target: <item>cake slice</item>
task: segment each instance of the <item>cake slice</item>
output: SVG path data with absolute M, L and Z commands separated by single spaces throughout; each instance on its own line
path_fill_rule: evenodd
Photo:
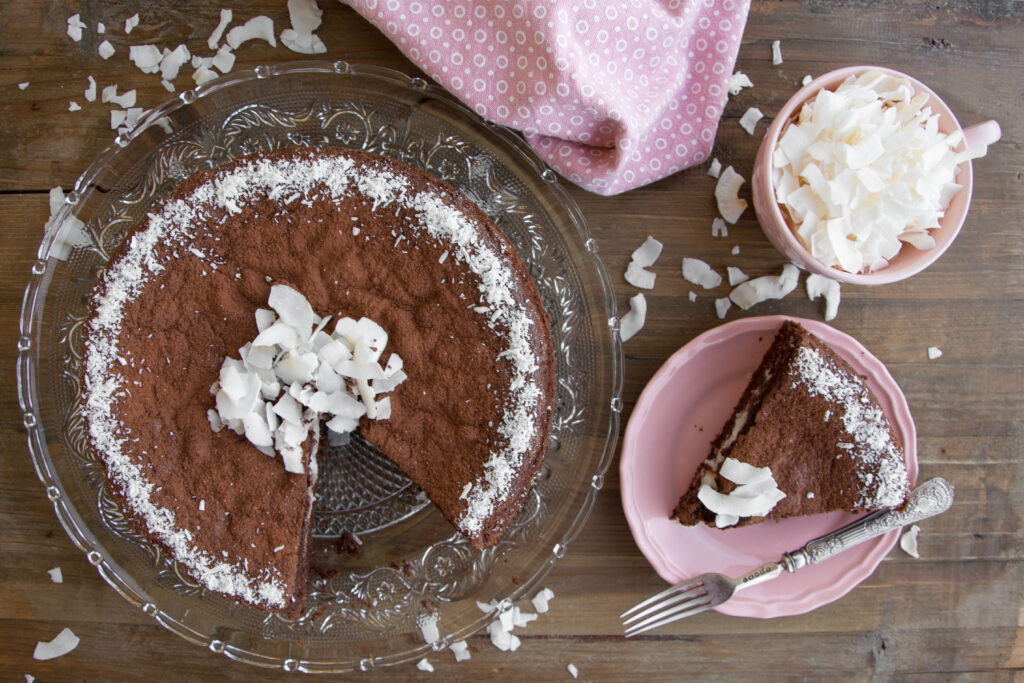
M 902 505 L 909 489 L 904 452 L 886 415 L 862 378 L 828 346 L 794 321 L 784 322 L 723 429 L 712 445 L 710 455 L 700 466 L 672 516 L 684 525 L 744 526 L 765 521 L 842 510 L 857 512 Z

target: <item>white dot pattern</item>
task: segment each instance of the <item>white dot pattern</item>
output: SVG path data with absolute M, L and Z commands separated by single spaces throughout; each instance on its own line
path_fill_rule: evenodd
M 749 0 L 435 0 L 427 3 L 389 0 L 344 0 L 388 35 L 413 62 L 483 117 L 522 131 L 531 145 L 546 162 L 571 181 L 597 194 L 612 195 L 650 183 L 707 159 L 713 143 L 748 12 Z

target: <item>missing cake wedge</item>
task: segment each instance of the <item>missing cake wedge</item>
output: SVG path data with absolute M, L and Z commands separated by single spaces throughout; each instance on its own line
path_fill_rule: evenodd
M 785 320 L 732 413 L 671 516 L 687 527 L 701 524 L 729 527 L 842 510 L 857 512 L 899 506 L 905 501 L 909 486 L 904 450 L 887 416 L 861 376 L 831 348 L 796 322 Z

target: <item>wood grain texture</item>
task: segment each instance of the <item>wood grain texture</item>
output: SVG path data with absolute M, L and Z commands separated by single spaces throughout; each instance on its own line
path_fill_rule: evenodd
M 1003 125 L 1003 140 L 975 165 L 975 193 L 968 221 L 953 247 L 928 271 L 908 281 L 878 288 L 845 286 L 836 327 L 856 337 L 885 362 L 905 392 L 917 423 L 922 477 L 942 475 L 958 486 L 953 510 L 922 525 L 920 561 L 894 551 L 870 578 L 841 600 L 804 615 L 765 621 L 706 614 L 628 642 L 621 638 L 616 614 L 664 586 L 636 549 L 620 509 L 618 473 L 613 469 L 588 525 L 546 581 L 556 594 L 551 612 L 519 633 L 524 645 L 514 654 L 499 653 L 483 635 L 472 638 L 473 660 L 457 665 L 446 655 L 431 658 L 442 679 L 568 679 L 569 661 L 589 680 L 678 679 L 797 680 L 829 676 L 843 680 L 935 679 L 1019 680 L 1024 663 L 1024 481 L 1024 117 L 1024 3 L 1007 1 L 754 2 L 737 64 L 756 84 L 728 103 L 713 154 L 748 178 L 764 122 L 751 138 L 736 123 L 751 105 L 772 116 L 807 75 L 853 64 L 877 63 L 909 72 L 937 90 L 967 126 L 994 117 Z M 171 635 L 109 588 L 61 530 L 30 463 L 14 387 L 14 357 L 21 298 L 48 211 L 45 191 L 58 184 L 68 188 L 93 157 L 112 141 L 106 105 L 84 102 L 86 75 L 138 91 L 139 104 L 150 107 L 168 97 L 156 78 L 140 73 L 126 58 L 130 44 L 186 45 L 203 54 L 221 4 L 188 1 L 27 0 L 0 6 L 0 327 L 0 680 L 21 680 L 25 672 L 41 680 L 275 680 L 285 675 L 234 663 Z M 686 300 L 691 286 L 678 275 L 682 256 L 697 256 L 716 266 L 736 265 L 752 276 L 779 272 L 784 260 L 769 246 L 749 209 L 726 238 L 711 238 L 714 180 L 698 167 L 618 197 L 604 198 L 573 188 L 612 276 L 620 308 L 635 291 L 621 278 L 630 253 L 649 233 L 665 243 L 645 329 L 626 345 L 625 418 L 644 385 L 670 353 L 717 323 L 712 300 L 726 288 Z M 319 32 L 334 59 L 377 64 L 413 73 L 417 70 L 388 40 L 349 8 L 323 0 L 324 24 Z M 65 18 L 77 11 L 90 25 L 103 20 L 118 53 L 106 63 L 97 57 L 94 31 L 77 44 L 65 36 Z M 83 638 L 75 652 L 47 663 L 31 660 L 36 641 L 50 639 L 67 625 Z M 820 319 L 820 307 L 797 292 L 782 301 L 765 303 L 743 315 L 784 313 Z M 231 1 L 237 20 L 265 13 L 281 28 L 288 23 L 284 0 Z M 295 54 L 252 42 L 239 49 L 237 69 L 291 59 Z M 406 666 L 362 676 L 370 680 L 431 678 Z M 125 38 L 123 20 L 138 10 L 143 23 Z M 781 39 L 784 64 L 772 67 L 770 42 Z M 46 569 L 62 567 L 64 584 L 50 584 Z M 943 349 L 940 360 L 927 360 L 929 345 Z M 69 99 L 84 106 L 81 112 L 67 112 Z

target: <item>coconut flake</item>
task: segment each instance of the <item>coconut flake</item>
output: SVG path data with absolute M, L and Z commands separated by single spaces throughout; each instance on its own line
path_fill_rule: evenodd
M 95 79 L 91 75 L 87 76 L 88 85 L 84 92 L 85 99 L 89 102 L 95 102 L 97 95 L 97 85 Z
M 739 125 L 750 135 L 754 135 L 757 122 L 763 118 L 763 114 L 757 107 L 751 107 L 742 115 L 739 121 Z
M 727 297 L 715 298 L 714 303 L 717 317 L 720 319 L 724 319 L 728 311 L 732 304 L 732 301 Z
M 727 270 L 728 279 L 730 286 L 735 286 L 750 279 L 740 268 L 729 266 Z
M 713 237 L 719 236 L 724 237 L 728 237 L 728 225 L 721 217 L 715 217 L 712 222 L 711 233 Z
M 209 49 L 214 50 L 218 48 L 218 44 L 227 26 L 231 23 L 233 15 L 231 9 L 220 9 L 220 22 L 208 38 L 207 42 Z
M 487 630 L 490 635 L 492 644 L 502 651 L 515 651 L 520 647 L 521 643 L 520 639 L 509 631 L 503 628 L 500 620 L 496 620 L 487 625 Z
M 427 658 L 423 658 L 417 662 L 416 667 L 418 670 L 426 672 L 434 672 L 434 668 Z
M 62 571 L 59 566 L 54 568 L 47 571 L 50 578 L 53 583 L 59 584 L 63 583 Z
M 422 637 L 427 644 L 432 644 L 440 639 L 440 633 L 437 624 L 439 616 L 435 613 L 421 615 L 417 620 Z
M 754 85 L 746 75 L 739 71 L 736 71 L 730 78 L 727 87 L 729 95 L 734 96 L 738 94 L 743 88 L 750 88 Z
M 178 75 L 181 66 L 188 62 L 191 56 L 187 47 L 183 44 L 180 44 L 173 50 L 164 55 L 159 64 L 159 68 L 163 81 L 173 81 Z
M 712 483 L 704 482 L 698 491 L 697 497 L 709 511 L 716 513 L 716 525 L 720 528 L 734 525 L 740 517 L 764 516 L 768 514 L 775 505 L 787 495 L 778 488 L 769 467 L 756 467 L 727 456 L 723 461 L 718 473 L 722 477 L 738 485 L 728 494 L 723 494 L 716 490 Z
M 731 253 L 733 255 L 739 255 L 740 253 L 740 249 L 739 245 L 736 245 L 732 248 Z
M 927 355 L 930 360 L 934 360 L 942 356 L 942 351 L 938 347 L 932 346 L 927 348 Z
M 812 82 L 813 78 L 810 74 L 804 76 L 801 82 L 802 86 L 805 86 Z
M 567 670 L 574 679 L 578 679 L 579 671 L 577 667 L 572 663 L 567 664 Z
M 261 15 L 250 19 L 243 25 L 234 27 L 228 32 L 225 40 L 228 44 L 234 50 L 249 40 L 260 39 L 264 40 L 274 47 L 277 45 L 272 18 Z
M 30 84 L 31 83 L 27 81 L 25 82 L 18 83 L 17 87 L 21 90 L 25 90 Z
M 688 291 L 688 299 L 691 303 L 696 302 L 697 298 L 697 294 L 691 290 L 692 291 Z
M 635 287 L 643 289 L 653 289 L 656 278 L 656 274 L 647 270 L 635 261 L 631 261 L 626 270 L 624 278 L 627 282 Z
M 100 57 L 105 60 L 109 59 L 115 52 L 114 46 L 107 40 L 103 40 L 98 46 L 97 50 Z
M 201 66 L 193 72 L 192 78 L 196 85 L 200 86 L 212 80 L 216 79 L 219 75 L 216 70 L 208 68 L 205 66 Z
M 716 272 L 704 261 L 694 258 L 684 257 L 682 261 L 682 276 L 688 281 L 694 284 L 699 285 L 705 289 L 711 289 L 720 285 L 722 281 L 721 276 Z
M 733 167 L 729 166 L 722 173 L 719 179 L 714 192 L 719 211 L 723 218 L 730 223 L 735 223 L 748 206 L 746 201 L 738 197 L 738 193 L 744 182 L 744 178 L 734 171 Z
M 67 34 L 73 41 L 77 42 L 81 41 L 83 35 L 83 31 L 86 27 L 85 23 L 80 20 L 80 15 L 76 13 L 67 18 Z
M 707 174 L 715 178 L 719 178 L 721 173 L 722 168 L 722 164 L 717 158 L 713 158 L 708 169 Z
M 320 54 L 326 52 L 326 46 L 319 37 L 313 33 L 321 24 L 322 12 L 314 0 L 288 0 L 289 17 L 293 28 L 283 30 L 280 37 L 282 42 L 288 49 L 303 54 Z
M 620 338 L 623 343 L 627 341 L 643 328 L 645 322 L 647 306 L 645 296 L 641 293 L 630 298 L 630 310 L 621 318 L 619 332 Z
M 777 66 L 783 63 L 781 52 L 780 41 L 778 40 L 774 40 L 771 45 L 772 53 L 772 64 Z
M 915 559 L 919 559 L 920 557 L 918 546 L 918 536 L 921 528 L 918 525 L 914 524 L 902 534 L 900 538 L 900 546 L 902 550 Z
M 72 112 L 79 111 L 81 110 L 81 107 L 78 103 L 74 101 L 69 101 L 69 103 L 68 110 Z
M 129 49 L 129 58 L 135 65 L 138 68 L 145 73 L 157 73 L 160 69 L 160 64 L 163 57 L 161 50 L 154 45 L 150 44 L 131 46 Z
M 659 257 L 663 249 L 663 244 L 649 235 L 642 245 L 632 252 L 631 260 L 640 266 L 645 267 L 653 266 Z
M 449 648 L 453 653 L 455 657 L 455 661 L 458 662 L 465 661 L 471 659 L 471 656 L 468 645 L 465 641 L 458 641 L 451 644 Z
M 764 276 L 743 282 L 734 288 L 730 293 L 729 298 L 743 310 L 747 310 L 758 303 L 771 299 L 782 299 L 796 288 L 798 281 L 799 271 L 795 265 L 787 264 L 779 276 Z
M 126 19 L 124 29 L 126 34 L 130 34 L 134 28 L 139 25 L 140 21 L 138 13 L 135 13 L 130 17 Z
M 809 274 L 805 284 L 808 297 L 812 301 L 817 299 L 819 296 L 824 295 L 825 307 L 824 319 L 829 322 L 836 317 L 840 300 L 840 284 L 836 281 L 817 274 Z
M 217 53 L 212 59 L 211 64 L 214 67 L 222 74 L 230 72 L 235 64 L 236 58 L 229 46 L 224 45 L 220 48 Z
M 542 588 L 531 600 L 534 608 L 538 614 L 549 612 L 549 601 L 554 598 L 554 593 L 548 588 Z
M 68 628 L 64 628 L 54 639 L 48 642 L 42 641 L 38 642 L 33 653 L 33 659 L 42 661 L 57 658 L 67 654 L 74 650 L 78 645 L 80 641 L 78 637 Z

